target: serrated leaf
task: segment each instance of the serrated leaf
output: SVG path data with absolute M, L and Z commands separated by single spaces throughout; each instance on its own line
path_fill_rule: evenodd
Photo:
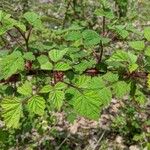
M 91 79 L 88 84 L 88 89 L 99 90 L 105 87 L 105 84 L 102 78 L 100 77 L 95 77 L 91 78 Z
M 129 66 L 128 68 L 130 73 L 131 73 L 138 69 L 139 65 L 138 67 L 138 64 L 135 63 L 130 65 Z
M 23 95 L 27 96 L 31 96 L 32 94 L 32 84 L 30 82 L 26 81 L 21 87 L 18 87 L 17 92 Z
M 112 85 L 113 91 L 117 98 L 121 98 L 126 95 L 130 92 L 130 88 L 129 84 L 128 84 L 124 81 L 118 81 L 118 82 Z
M 30 24 L 39 29 L 43 28 L 42 27 L 42 22 L 39 15 L 33 12 L 27 12 L 23 15 L 24 17 Z
M 68 33 L 65 37 L 66 40 L 69 41 L 76 41 L 82 38 L 82 33 L 81 35 L 80 31 L 72 31 Z
M 118 81 L 119 76 L 117 75 L 119 74 L 115 74 L 111 72 L 109 72 L 102 76 L 102 78 L 106 81 L 110 82 L 114 82 Z
M 66 84 L 62 82 L 58 82 L 58 84 L 57 82 L 54 88 L 57 90 L 62 90 L 66 88 L 68 86 Z
M 73 67 L 77 73 L 78 72 L 80 74 L 81 74 L 87 69 L 94 67 L 94 65 L 97 63 L 95 62 L 97 61 L 93 60 L 88 61 L 84 60 L 82 61 L 78 64 L 73 66 Z
M 136 50 L 143 50 L 145 47 L 144 41 L 131 41 L 133 42 L 129 42 L 129 46 Z
M 46 106 L 45 105 L 45 101 L 43 97 L 35 95 L 36 96 L 31 97 L 28 101 L 27 106 L 29 110 L 29 112 L 40 115 L 43 115 L 44 114 L 44 110 Z
M 68 63 L 63 62 L 59 62 L 54 66 L 54 70 L 59 71 L 66 71 L 72 68 L 70 66 Z
M 53 87 L 50 85 L 46 85 L 43 87 L 42 88 L 40 91 L 40 93 L 50 93 L 48 92 L 52 91 Z
M 54 50 L 56 49 L 52 50 L 49 52 L 49 56 L 50 58 L 53 62 L 57 62 L 63 58 L 66 53 L 67 53 L 68 49 L 60 50 Z
M 2 76 L 5 80 L 6 79 L 17 72 L 18 71 L 23 71 L 24 69 L 24 60 L 21 53 L 22 52 L 16 51 L 11 54 L 6 56 L 1 59 L 0 60 L 0 71 L 2 72 Z
M 63 104 L 63 101 L 65 97 L 64 91 L 56 90 L 54 90 L 50 92 L 49 95 L 50 104 L 55 108 L 58 110 L 60 110 Z
M 73 83 L 74 81 L 75 86 L 77 86 L 79 88 L 88 88 L 89 80 L 90 82 L 91 78 L 90 76 L 82 75 L 81 76 L 77 76 L 74 80 Z
M 100 37 L 98 33 L 92 30 L 84 30 L 82 33 L 82 34 L 84 41 L 85 45 L 88 46 L 94 46 L 100 43 Z
M 101 104 L 99 96 L 96 92 L 92 91 L 84 91 L 81 95 L 81 93 L 77 95 L 74 96 L 73 101 L 73 106 L 76 112 L 83 116 L 88 118 L 91 119 L 97 120 L 99 118 L 100 112 L 100 104 Z
M 53 66 L 51 62 L 50 64 L 48 57 L 46 55 L 42 55 L 37 58 L 37 59 L 40 65 L 40 68 L 44 70 L 52 70 L 53 68 Z
M 144 27 L 144 36 L 149 42 L 150 40 L 150 27 L 146 27 L 145 29 Z
M 120 50 L 116 51 L 107 61 L 107 62 L 110 62 L 110 66 L 112 62 L 125 62 L 125 65 L 127 61 L 129 64 L 133 64 L 136 63 L 137 59 L 137 56 L 131 53 L 132 52 L 127 52 Z M 121 65 L 124 63 L 119 64 Z
M 147 47 L 145 51 L 145 55 L 150 57 L 150 47 Z
M 98 91 L 99 96 L 101 103 L 101 105 L 105 106 L 103 107 L 108 106 L 112 99 L 112 93 L 110 89 L 111 88 L 106 88 L 106 87 Z
M 97 16 L 101 16 L 105 17 L 109 19 L 113 19 L 114 17 L 114 16 L 113 12 L 109 9 L 105 10 L 101 9 L 96 9 L 95 13 Z
M 23 115 L 22 108 L 22 104 L 20 100 L 16 98 L 6 98 L 4 99 L 3 99 L 1 104 L 2 110 L 2 115 L 7 126 L 7 127 L 12 128 L 10 127 L 14 128 L 18 128 L 20 119 Z
M 145 103 L 147 100 L 146 96 L 143 94 L 145 93 L 143 93 L 139 90 L 137 88 L 135 95 L 135 99 L 138 103 L 142 105 L 145 104 Z
M 128 37 L 129 36 L 129 32 L 126 30 L 117 30 L 117 33 L 124 39 Z
M 25 52 L 23 56 L 24 58 L 24 59 L 32 61 L 35 60 L 35 57 L 32 52 L 26 52 L 26 54 Z

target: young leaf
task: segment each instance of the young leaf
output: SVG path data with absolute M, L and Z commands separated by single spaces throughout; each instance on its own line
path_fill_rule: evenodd
M 99 91 L 98 92 L 101 104 L 102 105 L 105 107 L 105 106 L 109 106 L 107 105 L 111 102 L 112 98 L 112 93 L 110 89 L 111 88 L 104 88 Z
M 58 82 L 55 86 L 54 88 L 57 90 L 62 90 L 67 88 L 67 85 L 66 84 L 62 82 Z
M 52 91 L 53 87 L 50 85 L 45 85 L 40 91 L 40 93 L 50 93 L 48 92 Z
M 18 87 L 17 92 L 23 95 L 27 96 L 31 96 L 32 94 L 32 84 L 30 82 L 26 81 L 21 87 Z
M 7 127 L 12 128 L 10 127 L 14 128 L 18 128 L 20 119 L 23 115 L 22 108 L 22 104 L 20 100 L 16 98 L 6 98 L 4 99 L 3 99 L 1 104 L 2 110 L 2 115 L 7 126 Z
M 82 34 L 78 31 L 72 31 L 68 33 L 65 37 L 66 40 L 69 41 L 76 41 L 82 38 Z
M 59 71 L 66 71 L 72 68 L 70 66 L 68 63 L 63 62 L 59 62 L 54 66 L 54 70 Z
M 145 104 L 145 103 L 147 100 L 146 96 L 143 94 L 145 93 L 143 93 L 138 89 L 137 88 L 135 95 L 135 99 L 138 103 L 142 105 Z
M 49 93 L 50 104 L 55 108 L 58 110 L 60 110 L 62 105 L 63 105 L 63 101 L 65 97 L 65 95 L 63 91 L 58 90 L 54 90 Z
M 113 86 L 112 87 L 115 94 L 117 98 L 121 98 L 127 94 L 129 93 L 130 89 L 129 83 L 128 85 L 125 81 L 118 81 L 117 83 L 113 84 Z
M 1 59 L 0 60 L 0 71 L 2 72 L 2 76 L 5 80 L 6 79 L 17 72 L 17 71 L 21 71 L 24 70 L 24 60 L 22 56 L 21 52 L 17 51 L 13 52 L 12 54 L 8 55 Z
M 84 41 L 85 45 L 88 46 L 94 46 L 100 43 L 100 37 L 98 33 L 92 30 L 84 30 L 82 33 L 82 34 Z
M 98 16 L 103 16 L 109 19 L 113 19 L 114 17 L 114 16 L 113 12 L 109 9 L 105 10 L 101 9 L 96 9 L 95 14 Z
M 89 82 L 91 79 L 91 77 L 90 76 L 82 75 L 81 76 L 77 76 L 77 78 L 75 78 L 74 84 L 79 88 L 89 88 Z
M 144 36 L 149 42 L 150 40 L 150 27 L 146 27 L 145 29 L 144 27 Z
M 65 54 L 67 53 L 68 49 L 60 50 L 54 50 L 56 49 L 52 50 L 49 52 L 49 56 L 52 61 L 55 62 L 56 62 L 62 59 Z
M 43 115 L 44 114 L 44 110 L 46 106 L 45 105 L 45 101 L 43 97 L 35 95 L 36 96 L 31 97 L 28 101 L 27 108 L 28 106 L 29 112 L 31 112 L 39 115 Z
M 110 82 L 114 82 L 118 81 L 119 76 L 117 75 L 119 74 L 115 74 L 111 72 L 109 72 L 102 76 L 102 77 L 105 81 Z
M 129 42 L 130 47 L 131 47 L 136 50 L 143 50 L 145 47 L 144 41 L 131 41 L 133 42 Z
M 37 58 L 37 59 L 40 65 L 40 68 L 44 70 L 52 70 L 53 68 L 53 66 L 49 61 L 48 57 L 46 55 L 42 55 Z
M 24 17 L 30 24 L 39 29 L 43 28 L 42 27 L 42 23 L 40 19 L 39 15 L 33 12 L 27 12 L 23 15 Z
M 150 47 L 147 47 L 145 51 L 145 55 L 150 57 Z
M 32 52 L 26 52 L 26 54 L 25 52 L 23 56 L 24 58 L 24 59 L 32 61 L 35 60 L 35 57 Z
M 105 87 L 105 84 L 102 78 L 99 76 L 100 77 L 95 77 L 91 78 L 91 81 L 90 79 L 87 87 L 87 88 L 93 90 L 91 89 L 95 90 L 99 90 Z
M 88 117 L 86 118 L 97 120 L 99 118 L 100 112 L 100 105 L 101 103 L 99 95 L 96 92 L 92 91 L 85 91 L 84 93 L 76 95 L 73 98 L 73 105 L 76 112 L 83 116 Z

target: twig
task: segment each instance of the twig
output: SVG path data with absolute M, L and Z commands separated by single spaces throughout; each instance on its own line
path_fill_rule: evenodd
M 70 134 L 67 135 L 67 136 L 58 147 L 57 149 L 56 147 L 56 150 L 60 150 L 60 149 L 62 146 L 70 136 Z
M 101 135 L 99 139 L 96 144 L 95 148 L 92 150 L 96 150 L 96 149 L 100 143 L 104 136 L 106 132 L 106 130 L 104 130 Z

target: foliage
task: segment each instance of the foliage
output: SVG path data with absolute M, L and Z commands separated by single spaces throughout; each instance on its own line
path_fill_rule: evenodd
M 120 8 L 116 11 L 111 3 L 105 0 L 96 1 L 98 7 L 89 9 L 90 3 L 87 1 L 82 4 L 77 1 L 70 1 L 64 2 L 67 7 L 65 8 L 64 19 L 59 25 L 57 31 L 55 28 L 47 26 L 47 22 L 39 14 L 32 11 L 26 12 L 17 18 L 8 14 L 4 11 L 0 11 L 0 34 L 2 41 L 0 55 L 0 92 L 1 96 L 0 107 L 0 116 L 5 124 L 1 132 L 13 132 L 29 130 L 37 125 L 37 118 L 43 118 L 48 122 L 52 122 L 49 117 L 52 112 L 57 112 L 71 110 L 75 116 L 82 116 L 91 120 L 98 120 L 103 109 L 109 106 L 112 98 L 123 99 L 126 95 L 130 101 L 145 106 L 148 99 L 148 93 L 150 89 L 150 49 L 148 45 L 150 40 L 150 27 L 145 27 L 142 34 L 139 33 L 129 20 L 125 25 L 126 20 L 129 19 L 126 13 L 128 1 L 122 1 L 116 0 L 115 4 Z M 120 49 L 113 48 L 110 55 L 107 50 L 117 41 L 126 41 L 127 45 L 123 45 Z M 135 121 L 132 129 L 139 128 L 139 124 Z M 134 39 L 129 35 L 139 35 Z M 133 130 L 128 127 L 124 132 Z M 86 14 L 90 15 L 89 19 L 85 18 Z M 135 118 L 131 118 L 132 124 Z M 120 129 L 123 133 L 124 127 Z M 9 36 L 12 41 L 8 41 Z M 98 24 L 98 29 L 95 25 Z

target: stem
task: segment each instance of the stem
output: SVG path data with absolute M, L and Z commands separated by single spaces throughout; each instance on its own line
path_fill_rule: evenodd
M 99 47 L 100 56 L 99 56 L 98 60 L 98 64 L 101 63 L 104 50 L 104 49 L 102 41 L 101 40 Z M 102 34 L 104 37 L 105 33 L 105 17 L 103 15 L 102 22 Z
M 62 29 L 64 29 L 66 20 L 67 18 L 67 14 L 69 9 L 70 3 L 71 5 L 71 0 L 69 0 L 69 1 L 66 7 L 65 15 L 62 25 Z

